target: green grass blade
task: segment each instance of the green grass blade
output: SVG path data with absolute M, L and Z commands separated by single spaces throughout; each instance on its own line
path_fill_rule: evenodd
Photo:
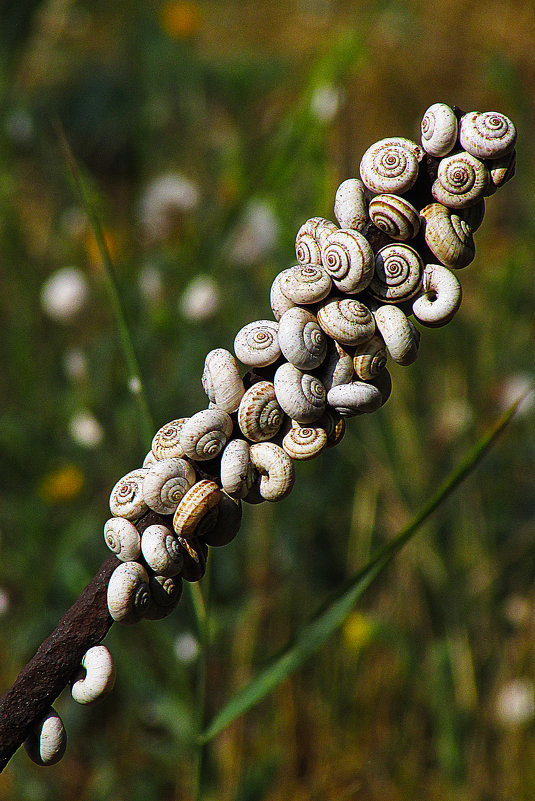
M 484 455 L 493 444 L 511 419 L 523 398 L 514 403 L 497 419 L 492 427 L 480 438 L 462 461 L 454 468 L 412 521 L 390 542 L 377 552 L 367 565 L 341 587 L 326 603 L 311 621 L 301 627 L 293 641 L 265 668 L 248 684 L 234 695 L 209 724 L 202 735 L 202 742 L 209 741 L 236 719 L 261 701 L 323 645 L 333 632 L 340 627 L 364 592 L 403 546 L 411 539 L 423 523 L 473 471 Z

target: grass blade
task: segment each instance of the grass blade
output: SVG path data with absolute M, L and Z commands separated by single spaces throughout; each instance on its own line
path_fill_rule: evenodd
M 312 620 L 301 627 L 293 641 L 265 668 L 248 684 L 234 695 L 207 726 L 201 738 L 203 742 L 209 741 L 236 719 L 257 704 L 276 688 L 278 684 L 294 672 L 325 643 L 332 633 L 340 627 L 364 592 L 403 546 L 410 540 L 423 523 L 473 471 L 484 455 L 493 444 L 511 419 L 525 395 L 509 407 L 477 442 L 461 462 L 454 468 L 412 521 L 390 542 L 380 549 L 365 567 L 347 581 L 324 605 Z

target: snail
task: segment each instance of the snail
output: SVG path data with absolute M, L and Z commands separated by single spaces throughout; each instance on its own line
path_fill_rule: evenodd
M 135 525 L 127 519 L 119 517 L 112 517 L 105 523 L 104 530 L 104 538 L 108 546 L 115 554 L 120 561 L 126 562 L 135 560 L 139 557 L 141 550 L 141 540 L 139 532 Z
M 225 412 L 218 409 L 208 409 L 196 413 L 185 422 L 180 432 L 180 443 L 186 455 L 195 460 L 203 461 L 212 459 L 220 453 L 231 434 L 233 427 L 232 418 Z
M 232 497 L 237 498 L 242 498 L 247 495 L 253 484 L 256 477 L 255 471 L 250 459 L 250 448 L 249 443 L 244 440 L 235 438 L 229 441 L 224 450 L 221 457 L 220 470 L 220 475 L 222 487 L 225 492 Z
M 402 365 L 412 364 L 418 356 L 419 335 L 418 331 L 399 307 L 394 305 L 382 305 L 374 313 L 377 328 L 383 339 L 389 354 L 394 361 Z
M 222 492 L 216 482 L 207 479 L 203 479 L 195 484 L 184 496 L 178 506 L 173 518 L 173 526 L 177 535 L 186 539 L 196 535 L 196 530 L 201 521 L 220 500 Z
M 248 324 L 239 331 L 234 340 L 234 350 L 238 359 L 245 365 L 258 367 L 270 365 L 277 360 L 281 353 L 278 336 L 278 323 L 270 320 L 259 320 Z
M 445 157 L 439 162 L 437 177 L 432 186 L 431 191 L 434 198 L 440 203 L 454 209 L 461 209 L 474 204 L 482 198 L 486 190 L 490 180 L 489 172 L 485 164 L 473 155 L 467 152 L 462 151 Z
M 369 206 L 369 215 L 373 224 L 393 239 L 404 241 L 412 239 L 417 235 L 420 225 L 420 218 L 417 210 L 404 198 L 397 195 L 387 194 L 380 194 L 371 200 Z
M 202 378 L 202 385 L 210 401 L 218 408 L 230 414 L 236 411 L 245 390 L 236 361 L 230 352 L 222 348 L 218 348 L 211 351 L 207 354 Z
M 279 431 L 284 419 L 284 413 L 276 397 L 273 382 L 260 381 L 252 385 L 243 397 L 238 410 L 238 424 L 243 435 L 248 439 L 255 442 L 271 439 Z
M 171 577 L 179 574 L 183 564 L 183 555 L 180 544 L 174 535 L 166 526 L 158 524 L 152 524 L 145 529 L 141 537 L 141 552 L 147 564 L 154 573 L 167 577 Z
M 100 700 L 113 689 L 116 677 L 116 670 L 109 650 L 104 645 L 97 645 L 88 649 L 82 658 L 81 669 L 73 682 L 71 689 L 71 695 L 76 702 L 83 705 L 92 704 Z
M 329 337 L 327 343 L 327 353 L 325 358 L 320 367 L 316 369 L 315 373 L 327 391 L 334 385 L 350 382 L 353 376 L 354 371 L 353 366 L 353 358 L 347 350 L 335 340 Z
M 322 329 L 337 342 L 343 345 L 356 345 L 374 336 L 375 325 L 372 313 L 365 305 L 356 299 L 339 297 L 334 296 L 329 298 L 320 305 L 317 314 L 317 320 Z
M 360 164 L 360 173 L 363 183 L 372 191 L 378 193 L 404 194 L 412 188 L 418 176 L 419 164 L 423 157 L 424 151 L 418 144 L 402 137 L 394 137 L 380 140 L 372 145 L 365 151 Z
M 282 353 L 287 360 L 296 367 L 302 370 L 311 370 L 320 365 L 324 359 L 327 351 L 327 338 L 318 324 L 316 317 L 309 311 L 300 307 L 294 307 L 283 314 L 279 321 L 279 343 Z
M 286 269 L 276 276 L 272 283 L 270 291 L 270 305 L 276 321 L 278 321 L 284 312 L 296 305 L 296 304 L 284 295 L 281 288 L 281 282 L 286 271 Z
M 131 471 L 120 479 L 113 488 L 110 496 L 109 507 L 113 515 L 125 518 L 129 520 L 134 520 L 142 516 L 148 509 L 143 493 L 143 482 L 149 468 L 140 468 Z
M 412 310 L 414 315 L 418 321 L 427 326 L 436 327 L 444 325 L 450 321 L 460 306 L 462 297 L 461 285 L 455 274 L 442 265 L 429 264 L 425 266 L 423 280 L 423 293 L 413 301 Z
M 314 264 L 321 265 L 321 251 L 322 241 L 324 237 L 333 231 L 337 230 L 337 226 L 332 222 L 322 217 L 314 217 L 306 221 L 300 228 L 296 237 L 296 254 L 298 263 L 303 265 Z
M 451 107 L 443 103 L 435 103 L 428 108 L 424 114 L 421 124 L 421 141 L 423 149 L 432 156 L 439 157 L 447 155 L 456 146 L 458 131 L 458 122 L 455 113 Z
M 372 279 L 374 258 L 372 249 L 366 238 L 357 231 L 349 229 L 338 229 L 327 236 L 321 252 L 322 264 L 331 277 L 334 284 L 341 292 L 357 293 L 366 288 Z
M 173 514 L 184 494 L 195 482 L 196 478 L 195 471 L 190 463 L 181 458 L 162 459 L 150 467 L 143 480 L 143 491 L 145 502 L 149 508 L 161 514 Z
M 177 606 L 181 597 L 183 584 L 182 577 L 177 575 L 172 577 L 155 574 L 149 577 L 149 586 L 151 602 L 144 616 L 145 619 L 152 620 L 159 620 L 169 615 Z M 186 552 L 181 544 L 182 554 Z
M 420 290 L 423 267 L 423 262 L 416 250 L 405 244 L 392 244 L 382 247 L 377 253 L 375 259 L 375 273 L 369 287 L 370 293 L 377 299 L 383 302 L 396 303 L 410 299 Z
M 286 452 L 279 446 L 273 443 L 254 443 L 250 448 L 251 462 L 259 473 L 259 493 L 265 500 L 274 502 L 282 500 L 289 494 L 293 486 L 295 478 L 295 473 L 292 461 Z
M 508 117 L 500 113 L 490 111 L 482 113 L 474 111 L 462 116 L 459 125 L 459 140 L 462 147 L 470 154 L 480 159 L 497 159 L 507 154 L 514 148 L 516 141 L 516 128 Z
M 287 361 L 277 369 L 274 378 L 274 389 L 277 400 L 281 407 L 288 416 L 302 424 L 312 423 L 322 415 L 326 404 L 326 393 L 325 388 L 319 379 L 309 373 L 303 372 Z
M 360 179 L 354 178 L 350 178 L 342 182 L 336 191 L 334 207 L 334 214 L 341 229 L 353 229 L 363 233 L 368 220 L 366 197 L 366 188 L 364 184 Z
M 179 458 L 185 455 L 184 450 L 180 444 L 180 433 L 183 426 L 189 418 L 185 417 L 171 421 L 160 428 L 156 433 L 152 441 L 152 451 L 156 459 L 173 458 Z
M 318 419 L 316 426 L 324 429 L 327 436 L 326 448 L 331 448 L 337 445 L 342 439 L 345 433 L 346 427 L 344 418 L 333 408 L 329 406 L 325 410 L 324 414 Z
M 234 539 L 238 532 L 241 524 L 242 512 L 240 499 L 234 499 L 223 491 L 218 502 L 202 519 L 196 529 L 196 536 L 211 547 L 220 547 L 228 544 Z
M 475 245 L 472 234 L 472 227 L 466 220 L 453 210 L 439 203 L 433 203 L 424 207 L 420 213 L 426 243 L 435 257 L 446 266 L 457 269 L 467 266 L 475 256 Z
M 107 602 L 110 615 L 117 622 L 128 624 L 133 624 L 144 616 L 150 605 L 149 577 L 147 571 L 139 562 L 131 561 L 120 564 L 114 571 L 108 583 L 107 594 Z
M 348 384 L 337 385 L 329 390 L 327 397 L 328 402 L 341 416 L 353 416 L 364 413 L 368 413 L 378 410 L 383 403 L 383 398 L 382 394 L 373 384 L 356 380 Z
M 48 711 L 34 724 L 24 743 L 24 749 L 31 760 L 38 765 L 43 766 L 53 765 L 60 761 L 66 751 L 67 738 L 65 729 L 62 720 L 54 708 L 50 707 Z
M 195 582 L 200 580 L 205 574 L 208 551 L 207 545 L 196 537 L 192 537 L 186 539 L 177 534 L 177 538 L 183 550 L 183 557 L 184 561 L 181 576 L 185 580 L 189 582 Z
M 319 264 L 300 264 L 283 271 L 280 275 L 279 286 L 283 295 L 294 304 L 310 305 L 320 301 L 328 295 L 332 286 L 332 281 L 328 272 Z
M 385 344 L 383 338 L 379 335 L 374 335 L 371 339 L 357 347 L 354 352 L 353 359 L 353 366 L 356 376 L 363 381 L 367 381 L 380 374 L 386 365 L 387 359 L 387 353 Z
M 282 441 L 282 448 L 292 459 L 299 460 L 307 460 L 313 458 L 321 453 L 327 445 L 327 433 L 322 427 L 302 426 L 294 422 L 290 430 L 287 432 Z

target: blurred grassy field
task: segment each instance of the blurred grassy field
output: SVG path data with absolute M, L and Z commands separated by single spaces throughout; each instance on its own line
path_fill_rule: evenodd
M 59 122 L 88 177 L 106 232 L 156 428 L 207 405 L 200 381 L 205 354 L 214 347 L 231 347 L 235 333 L 246 322 L 269 315 L 269 288 L 276 273 L 293 263 L 295 231 L 311 215 L 331 217 L 336 186 L 356 174 L 361 155 L 371 142 L 391 134 L 417 138 L 421 113 L 439 99 L 466 109 L 499 110 L 513 118 L 519 131 L 517 177 L 487 201 L 487 216 L 476 236 L 477 260 L 462 273 L 464 304 L 449 327 L 424 331 L 417 363 L 392 370 L 394 390 L 389 403 L 376 414 L 352 420 L 341 446 L 297 468 L 296 488 L 282 505 L 246 507 L 241 532 L 231 546 L 211 552 L 209 574 L 202 583 L 209 607 L 210 644 L 201 650 L 188 593 L 174 614 L 163 621 L 113 629 L 106 641 L 118 665 L 118 684 L 110 697 L 94 709 L 77 708 L 65 691 L 56 704 L 68 730 L 69 749 L 58 767 L 36 768 L 20 750 L 0 778 L 0 798 L 12 801 L 194 799 L 200 684 L 206 678 L 206 721 L 277 651 L 324 598 L 406 523 L 465 452 L 521 388 L 533 380 L 535 221 L 530 206 L 534 192 L 535 13 L 531 3 L 457 0 L 418 2 L 185 2 L 5 0 L 0 8 L 1 86 L 0 163 L 0 390 L 0 690 L 7 687 L 107 555 L 102 535 L 110 489 L 118 478 L 141 463 L 147 449 L 126 370 L 96 244 L 72 184 L 57 132 Z M 344 627 L 306 666 L 205 748 L 202 798 L 208 801 L 417 801 L 532 801 L 535 797 L 535 518 L 533 404 L 527 402 L 498 446 L 371 588 Z

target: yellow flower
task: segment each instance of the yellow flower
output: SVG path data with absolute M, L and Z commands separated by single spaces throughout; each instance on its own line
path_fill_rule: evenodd
M 172 38 L 181 39 L 186 39 L 192 37 L 199 31 L 201 23 L 201 14 L 200 10 L 196 4 L 187 2 L 175 2 L 171 1 L 164 4 L 160 12 L 160 23 L 166 34 Z
M 347 648 L 356 651 L 360 650 L 367 646 L 373 638 L 375 628 L 373 622 L 367 617 L 361 613 L 357 612 L 353 612 L 347 619 L 343 627 L 343 635 L 345 642 Z
M 43 477 L 40 484 L 39 491 L 42 498 L 46 501 L 53 504 L 62 503 L 70 500 L 76 497 L 81 491 L 84 485 L 84 475 L 82 471 L 76 464 L 69 463 L 53 470 Z

